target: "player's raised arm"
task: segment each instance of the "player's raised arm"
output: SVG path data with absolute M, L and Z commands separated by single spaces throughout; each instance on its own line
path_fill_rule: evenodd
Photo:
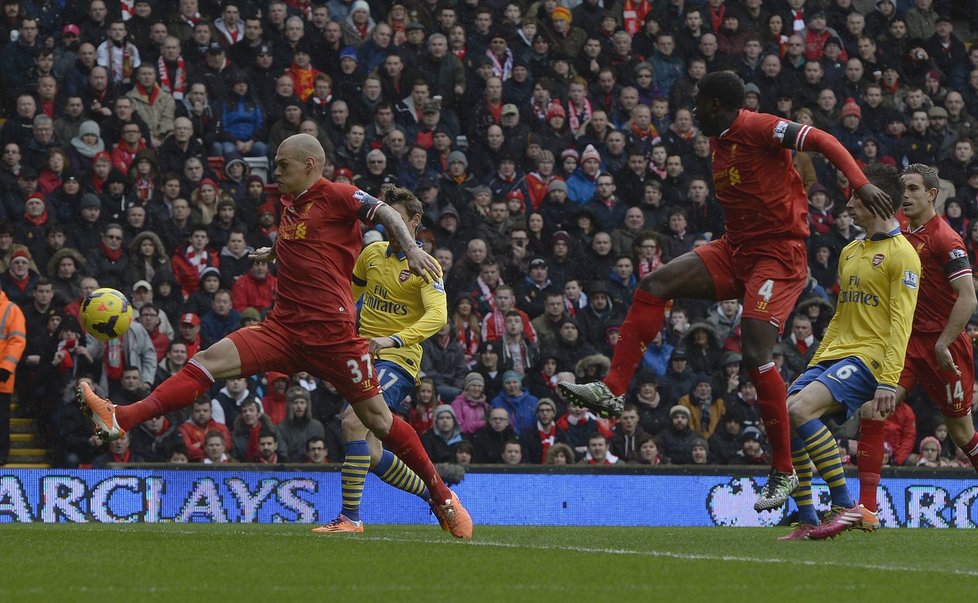
M 441 268 L 437 261 L 415 245 L 415 237 L 407 228 L 398 212 L 385 203 L 381 203 L 376 208 L 372 219 L 383 225 L 390 240 L 395 243 L 406 255 L 409 268 L 413 274 L 420 276 L 427 283 L 441 278 Z
M 833 136 L 812 126 L 791 122 L 781 121 L 777 127 L 781 130 L 775 134 L 781 139 L 782 146 L 799 151 L 813 151 L 823 154 L 832 164 L 843 172 L 864 204 L 878 216 L 882 218 L 887 218 L 893 215 L 892 202 L 887 194 L 868 180 L 851 155 Z

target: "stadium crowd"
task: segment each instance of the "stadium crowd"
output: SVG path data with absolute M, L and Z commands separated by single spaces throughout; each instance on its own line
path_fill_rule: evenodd
M 137 401 L 199 351 L 239 327 L 259 322 L 275 301 L 275 266 L 248 260 L 252 251 L 275 241 L 279 203 L 266 174 L 279 142 L 298 131 L 316 135 L 327 152 L 326 178 L 352 182 L 375 197 L 394 184 L 411 189 L 426 206 L 420 240 L 444 268 L 450 322 L 424 345 L 422 379 L 404 412 L 435 463 L 769 464 L 754 386 L 741 371 L 739 301 L 676 301 L 667 328 L 648 348 L 621 418 L 613 424 L 559 399 L 557 380 L 602 378 L 638 279 L 724 231 L 722 210 L 713 198 L 710 147 L 691 113 L 696 82 L 708 72 L 733 69 L 747 85 L 747 107 L 827 129 L 862 163 L 937 165 L 943 179 L 937 210 L 964 237 L 974 264 L 978 247 L 978 47 L 965 42 L 968 29 L 978 34 L 978 6 L 946 0 L 416 0 L 398 1 L 217 0 L 1 0 L 0 30 L 3 125 L 0 131 L 0 288 L 25 316 L 26 348 L 20 351 L 9 337 L 3 354 L 16 362 L 15 398 L 64 467 L 124 462 L 336 462 L 342 459 L 336 390 L 314 376 L 275 374 L 220 382 L 185 414 L 152 419 L 112 444 L 100 442 L 72 399 L 76 382 L 87 378 L 118 405 Z M 859 234 L 845 208 L 849 184 L 818 155 L 799 152 L 793 160 L 810 196 L 809 285 L 774 355 L 786 383 L 805 370 L 833 313 L 839 251 Z M 917 391 L 886 423 L 888 464 L 968 467 L 955 450 L 936 408 Z M 97 287 L 114 287 L 131 297 L 137 318 L 123 339 L 100 343 L 79 327 L 80 301 Z M 856 445 L 839 439 L 846 458 Z M 978 340 L 978 316 L 967 328 Z M 364 242 L 383 237 L 371 228 Z

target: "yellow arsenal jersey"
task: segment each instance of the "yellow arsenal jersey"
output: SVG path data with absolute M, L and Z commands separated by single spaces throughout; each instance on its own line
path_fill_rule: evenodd
M 398 347 L 381 350 L 380 358 L 395 362 L 416 377 L 419 373 L 422 354 L 421 342 L 435 334 L 447 321 L 447 304 L 444 286 L 442 280 L 427 282 L 410 272 L 405 255 L 390 252 L 389 242 L 376 242 L 363 249 L 355 265 L 352 278 L 354 299 L 363 298 L 359 321 L 359 333 L 366 338 L 390 336 L 398 343 Z
M 897 228 L 887 234 L 878 234 L 869 239 L 853 241 L 842 250 L 839 262 L 840 292 L 836 311 L 811 364 L 853 356 L 860 358 L 870 368 L 880 385 L 895 387 L 902 370 L 917 300 L 921 269 L 920 257 Z

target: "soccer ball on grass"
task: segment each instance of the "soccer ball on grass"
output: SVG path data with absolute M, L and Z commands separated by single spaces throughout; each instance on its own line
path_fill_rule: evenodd
M 120 337 L 129 329 L 133 315 L 132 306 L 128 299 L 119 291 L 111 288 L 101 288 L 94 291 L 86 297 L 81 306 L 80 315 L 82 325 L 86 332 L 98 339 L 104 341 Z

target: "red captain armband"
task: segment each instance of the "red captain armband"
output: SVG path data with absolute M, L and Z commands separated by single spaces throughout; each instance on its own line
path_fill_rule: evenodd
M 380 207 L 387 204 L 360 189 L 357 189 L 353 194 L 353 198 L 357 205 L 357 217 L 363 221 L 371 224 L 375 224 L 375 216 Z

